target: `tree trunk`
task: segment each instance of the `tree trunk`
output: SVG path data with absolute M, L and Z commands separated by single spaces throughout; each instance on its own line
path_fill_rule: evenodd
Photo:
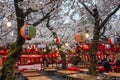
M 90 52 L 90 60 L 89 73 L 92 75 L 96 75 L 97 74 L 96 71 L 96 54 L 98 46 L 99 38 L 100 38 L 99 33 L 100 35 L 100 31 L 99 26 L 100 28 L 99 24 L 100 20 L 99 22 L 99 15 L 98 15 L 96 16 L 95 17 L 94 30 L 94 34 L 91 47 Z
M 97 45 L 98 44 L 92 44 L 92 46 L 90 46 L 95 48 L 91 48 L 90 51 L 90 60 L 89 73 L 92 75 L 96 75 L 96 55 L 97 49 L 96 51 Z
M 22 54 L 22 46 L 25 42 L 25 39 L 21 37 L 23 36 L 20 35 L 20 30 L 21 28 L 24 24 L 24 15 L 23 10 L 19 8 L 17 4 L 18 2 L 18 0 L 14 0 L 14 4 L 16 12 L 17 22 L 17 37 L 16 42 L 12 44 L 10 48 L 9 53 L 2 67 L 1 80 L 14 80 L 14 68 L 17 61 L 20 57 Z
M 11 51 L 7 57 L 2 67 L 2 69 L 1 80 L 14 80 L 14 67 L 18 59 L 21 55 L 21 52 L 22 48 L 23 47 L 19 46 L 14 45 L 16 46 L 12 47 Z
M 94 7 L 93 11 L 92 13 L 90 9 L 89 11 L 89 9 L 82 1 L 81 3 L 85 8 L 91 15 L 94 19 L 94 29 L 93 27 L 94 31 L 94 35 L 93 33 L 94 37 L 93 35 L 92 45 L 90 51 L 90 60 L 89 73 L 92 75 L 96 75 L 96 54 L 99 40 L 100 36 L 102 36 L 104 33 L 106 29 L 105 25 L 112 16 L 113 15 L 119 10 L 120 6 L 120 4 L 118 4 L 118 6 L 113 10 L 112 11 L 112 12 L 108 14 L 106 18 L 100 23 L 100 18 L 99 13 L 96 7 L 95 9 Z M 103 29 L 102 33 L 100 33 L 100 30 Z
M 66 60 L 66 53 L 62 52 L 64 51 L 59 50 L 61 56 L 62 62 L 62 69 L 65 70 L 67 69 Z
M 61 45 L 62 44 L 57 44 L 57 47 L 59 51 L 60 57 L 61 55 L 62 65 L 62 70 L 66 70 L 67 69 L 66 58 L 66 53 L 61 50 L 60 51 Z M 55 36 L 55 35 L 54 34 L 54 36 Z

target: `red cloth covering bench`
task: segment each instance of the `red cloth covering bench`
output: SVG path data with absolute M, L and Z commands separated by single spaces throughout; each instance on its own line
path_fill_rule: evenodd
M 111 71 L 120 71 L 120 66 L 112 66 L 111 69 Z M 104 72 L 105 71 L 104 67 L 100 67 L 96 70 L 98 70 L 98 72 Z
M 114 66 L 110 69 L 113 69 L 115 71 L 120 71 L 120 66 Z
M 77 71 L 81 68 L 73 67 L 68 67 L 67 70 L 73 71 Z
M 104 72 L 105 70 L 103 66 L 97 68 L 98 73 Z

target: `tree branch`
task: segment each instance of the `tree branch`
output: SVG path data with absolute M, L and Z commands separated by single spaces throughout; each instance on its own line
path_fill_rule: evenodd
M 49 0 L 51 1 L 47 3 L 44 5 L 49 5 L 50 4 L 54 1 L 56 0 Z
M 50 14 L 47 19 L 46 27 L 50 30 L 54 38 L 58 37 L 57 36 L 56 32 L 54 32 L 52 27 L 49 25 L 50 21 Z M 56 44 L 57 48 L 60 49 L 61 44 Z M 60 54 L 61 54 L 61 53 L 60 52 Z
M 86 5 L 82 2 L 80 2 L 90 14 L 94 17 L 94 15 Z
M 58 6 L 56 8 L 52 8 L 48 13 L 45 13 L 47 14 L 43 16 L 43 17 L 33 24 L 35 26 L 36 26 L 49 17 L 50 13 L 54 11 Z
M 42 8 L 41 12 L 43 16 L 45 16 Z
M 31 8 L 27 9 L 27 10 L 24 14 L 24 18 L 29 14 L 32 12 L 37 12 L 39 10 L 34 10 Z
M 108 21 L 111 17 L 113 15 L 120 9 L 120 4 L 109 14 L 101 24 L 100 27 L 101 30 Z
M 50 17 L 49 15 L 47 21 L 46 26 L 51 32 L 54 37 L 54 39 L 57 35 L 53 30 L 53 28 L 49 25 L 50 21 Z
M 105 33 L 106 27 L 103 27 L 103 31 L 101 32 L 100 37 Z

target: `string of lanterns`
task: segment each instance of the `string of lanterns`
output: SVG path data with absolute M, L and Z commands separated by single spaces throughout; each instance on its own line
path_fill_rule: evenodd
M 84 32 L 84 35 L 80 29 L 75 35 L 74 38 L 77 43 L 82 43 L 80 44 L 81 46 L 80 47 L 84 50 L 89 50 L 90 48 L 90 46 L 86 43 L 85 42 L 89 36 L 89 34 L 87 33 L 85 34 Z M 104 47 L 104 49 L 110 49 L 112 45 L 116 44 L 117 42 L 117 37 L 113 35 L 111 35 L 109 39 L 108 37 L 108 42 L 107 43 L 103 43 Z M 100 45 L 98 45 L 98 49 L 100 46 Z M 99 44 L 99 42 L 97 43 Z M 95 43 L 95 42 L 94 41 L 94 43 Z
M 117 43 L 117 39 L 116 36 L 112 35 L 111 35 L 109 39 L 108 37 L 108 43 L 111 44 L 116 44 Z

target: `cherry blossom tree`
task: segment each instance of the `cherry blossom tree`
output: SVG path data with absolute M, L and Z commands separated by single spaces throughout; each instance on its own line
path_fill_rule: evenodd
M 13 1 L 14 5 L 13 7 L 15 8 L 16 21 L 17 25 L 17 35 L 16 40 L 10 47 L 9 54 L 8 54 L 6 59 L 2 67 L 1 80 L 14 80 L 14 68 L 17 61 L 22 54 L 22 46 L 25 42 L 25 39 L 21 36 L 20 31 L 21 27 L 25 25 L 24 24 L 27 22 L 28 23 L 30 22 L 26 20 L 29 20 L 29 15 L 36 12 L 41 12 L 38 14 L 40 14 L 39 18 L 34 20 L 37 20 L 33 23 L 30 23 L 34 26 L 36 26 L 44 21 L 48 18 L 48 15 L 52 13 L 58 6 L 57 4 L 61 2 L 59 0 L 57 3 L 57 0 L 46 0 L 48 1 L 40 0 L 36 0 L 35 2 L 27 0 L 15 0 Z M 44 13 L 44 15 L 40 15 L 42 14 Z M 32 4 L 35 3 L 35 5 Z M 7 5 L 7 0 L 6 3 Z
M 100 13 L 100 9 L 97 7 L 97 3 L 91 11 L 90 8 L 88 8 L 86 4 L 88 2 L 81 1 L 81 3 L 92 17 L 93 17 L 94 21 L 94 25 L 93 29 L 94 31 L 93 32 L 93 36 L 92 43 L 90 51 L 90 64 L 89 71 L 91 75 L 96 75 L 96 57 L 95 59 L 97 50 L 99 40 L 101 36 L 105 33 L 106 29 L 106 25 L 107 23 L 111 18 L 120 8 L 120 4 L 119 0 L 118 3 L 115 1 L 112 2 L 108 0 L 104 1 L 103 0 L 103 5 L 101 9 L 107 6 L 105 5 L 107 4 L 112 5 L 116 3 L 116 6 L 112 7 L 114 6 L 110 7 L 107 8 L 109 9 L 104 9 L 105 13 L 106 14 Z M 110 10 L 111 9 L 111 11 L 107 11 Z M 107 1 L 109 2 L 106 2 Z
M 51 32 L 47 33 L 46 32 L 46 26 L 50 31 L 51 29 L 51 27 L 55 30 L 52 32 L 53 36 L 52 38 L 56 35 L 60 37 L 61 41 L 71 42 L 75 42 L 74 37 L 75 32 L 80 28 L 84 30 L 85 30 L 86 27 L 93 35 L 92 38 L 92 47 L 90 51 L 90 69 L 90 74 L 95 75 L 96 75 L 96 69 L 95 65 L 96 61 L 95 56 L 97 49 L 97 42 L 98 44 L 100 38 L 104 33 L 108 36 L 109 32 L 107 34 L 106 28 L 109 28 L 109 25 L 113 24 L 110 22 L 114 20 L 117 19 L 112 16 L 116 16 L 115 13 L 119 10 L 120 4 L 119 0 L 96 0 L 56 0 L 17 0 L 0 0 L 0 5 L 2 5 L 0 8 L 1 13 L 0 14 L 0 20 L 1 20 L 0 24 L 1 35 L 0 33 L 0 38 L 5 41 L 8 37 L 8 40 L 10 40 L 14 42 L 11 46 L 10 47 L 9 53 L 5 62 L 2 69 L 2 75 L 1 79 L 4 80 L 10 80 L 8 79 L 14 80 L 14 67 L 18 59 L 22 54 L 22 46 L 25 42 L 26 41 L 20 34 L 20 30 L 23 25 L 28 23 L 29 24 L 33 24 L 31 25 L 37 26 L 38 31 L 36 31 L 40 34 L 36 36 L 39 38 L 40 37 L 41 39 L 47 35 L 48 38 L 51 38 Z M 9 21 L 9 19 L 12 19 L 13 25 L 15 27 L 6 27 L 6 25 L 5 21 Z M 12 34 L 15 34 L 15 36 L 10 35 Z M 58 10 L 58 8 L 59 4 L 60 6 Z M 118 21 L 119 21 L 119 19 L 115 20 Z M 14 36 L 15 37 L 17 38 L 14 39 Z M 117 24 L 119 23 L 114 23 Z M 59 52 L 62 53 L 64 52 Z M 67 61 L 62 61 L 65 62 Z M 44 30 L 44 34 L 43 32 Z

